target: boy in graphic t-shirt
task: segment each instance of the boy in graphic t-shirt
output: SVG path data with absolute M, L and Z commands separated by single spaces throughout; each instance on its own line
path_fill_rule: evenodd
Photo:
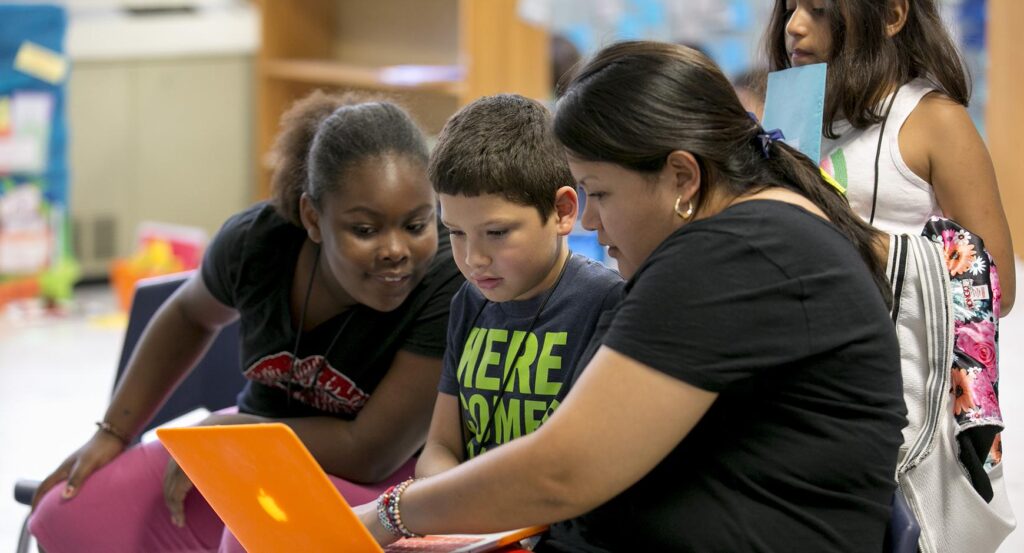
M 578 214 L 578 196 L 562 150 L 550 132 L 550 115 L 540 103 L 514 94 L 484 97 L 463 108 L 446 123 L 429 163 L 429 176 L 440 197 L 442 221 L 451 230 L 452 256 L 467 280 L 452 300 L 443 370 L 430 431 L 416 468 L 417 477 L 431 476 L 538 428 L 558 405 L 602 312 L 618 303 L 622 286 L 621 276 L 601 264 L 570 252 L 566 241 Z

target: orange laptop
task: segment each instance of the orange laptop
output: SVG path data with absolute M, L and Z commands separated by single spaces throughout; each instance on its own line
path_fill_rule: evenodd
M 156 435 L 248 553 L 297 551 L 310 552 L 383 552 L 306 448 L 288 426 L 279 423 L 158 429 Z M 489 551 L 497 549 L 543 531 L 545 527 L 532 527 L 516 531 L 482 535 L 432 536 L 416 539 L 404 539 L 386 548 L 388 552 L 415 551 L 465 553 Z

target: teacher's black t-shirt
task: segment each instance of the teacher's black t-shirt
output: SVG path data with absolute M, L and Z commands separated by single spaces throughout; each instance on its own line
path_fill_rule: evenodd
M 679 229 L 658 247 L 626 286 L 626 297 L 615 313 L 606 314 L 584 363 L 601 344 L 691 385 L 720 394 L 714 404 L 682 442 L 644 478 L 609 502 L 580 517 L 554 526 L 541 551 L 844 552 L 881 552 L 894 484 L 894 473 L 905 417 L 898 346 L 891 318 L 865 264 L 850 243 L 828 223 L 798 207 L 775 201 L 749 201 Z

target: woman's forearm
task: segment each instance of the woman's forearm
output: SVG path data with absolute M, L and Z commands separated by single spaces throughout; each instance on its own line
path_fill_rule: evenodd
M 619 494 L 645 476 L 680 443 L 718 396 L 657 371 L 602 345 L 558 410 L 534 433 L 516 439 L 445 472 L 409 486 L 400 501 L 401 519 L 409 530 L 417 533 L 492 532 L 565 520 L 586 513 Z M 629 405 L 626 411 L 609 409 L 608 405 Z
M 378 482 L 386 478 L 407 462 L 424 443 L 430 422 L 431 410 L 436 394 L 435 389 L 441 366 L 441 360 L 399 350 L 385 376 L 354 420 L 343 420 L 328 416 L 322 416 L 281 420 L 292 428 L 326 471 L 337 476 L 359 482 Z
M 353 422 L 326 416 L 307 417 L 282 419 L 279 421 L 291 427 L 323 469 L 330 474 L 358 482 L 374 482 L 380 479 L 378 473 L 373 469 L 376 463 L 391 465 L 395 460 L 384 458 L 374 458 L 373 448 L 357 439 L 352 430 Z
M 172 299 L 159 309 L 141 336 L 103 418 L 121 431 L 131 436 L 138 434 L 178 383 L 201 358 L 219 331 L 216 327 L 205 327 L 192 321 L 184 312 L 180 303 Z
M 416 483 L 408 488 L 401 500 L 402 518 L 408 528 L 419 533 L 441 534 L 446 533 L 486 533 L 549 523 L 578 516 L 600 503 L 573 492 L 575 485 L 568 466 L 555 460 L 557 456 L 536 447 L 542 438 L 535 433 L 520 438 L 438 475 Z M 435 501 L 436 497 L 445 497 L 446 501 Z
M 351 431 L 352 422 L 326 416 L 317 416 L 274 419 L 246 413 L 211 414 L 201 425 L 234 425 L 278 422 L 290 427 L 326 472 L 358 482 L 374 482 L 380 479 L 367 473 L 367 466 L 392 463 L 387 459 L 368 460 L 372 455 L 365 453 L 366 446 L 354 438 Z

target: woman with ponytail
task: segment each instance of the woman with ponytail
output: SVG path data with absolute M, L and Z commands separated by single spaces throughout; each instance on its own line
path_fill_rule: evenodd
M 887 308 L 889 289 L 874 251 L 880 235 L 857 217 L 811 162 L 751 120 L 726 79 L 711 61 L 694 50 L 668 44 L 629 41 L 605 48 L 579 71 L 558 102 L 554 132 L 565 147 L 573 175 L 588 198 L 581 221 L 606 245 L 629 280 L 623 302 L 603 318 L 563 403 L 537 431 L 435 477 L 398 486 L 380 498 L 386 509 L 364 508 L 363 521 L 382 543 L 410 534 L 495 531 L 554 522 L 538 551 L 881 551 L 895 485 L 893 476 L 905 418 L 897 340 Z
M 390 483 L 412 474 L 411 456 L 424 442 L 441 367 L 450 298 L 463 282 L 451 256 L 447 232 L 438 224 L 435 195 L 426 174 L 427 149 L 421 132 L 405 112 L 391 103 L 315 93 L 286 112 L 274 152 L 273 200 L 256 204 L 228 220 L 210 244 L 200 268 L 159 310 L 143 334 L 97 432 L 40 485 L 30 528 L 45 551 L 148 552 L 242 550 L 158 441 L 127 448 L 175 385 L 181 381 L 222 326 L 240 318 L 242 370 L 249 381 L 238 397 L 238 412 L 217 412 L 200 424 L 233 424 L 280 421 L 292 428 L 350 502 L 368 501 Z

